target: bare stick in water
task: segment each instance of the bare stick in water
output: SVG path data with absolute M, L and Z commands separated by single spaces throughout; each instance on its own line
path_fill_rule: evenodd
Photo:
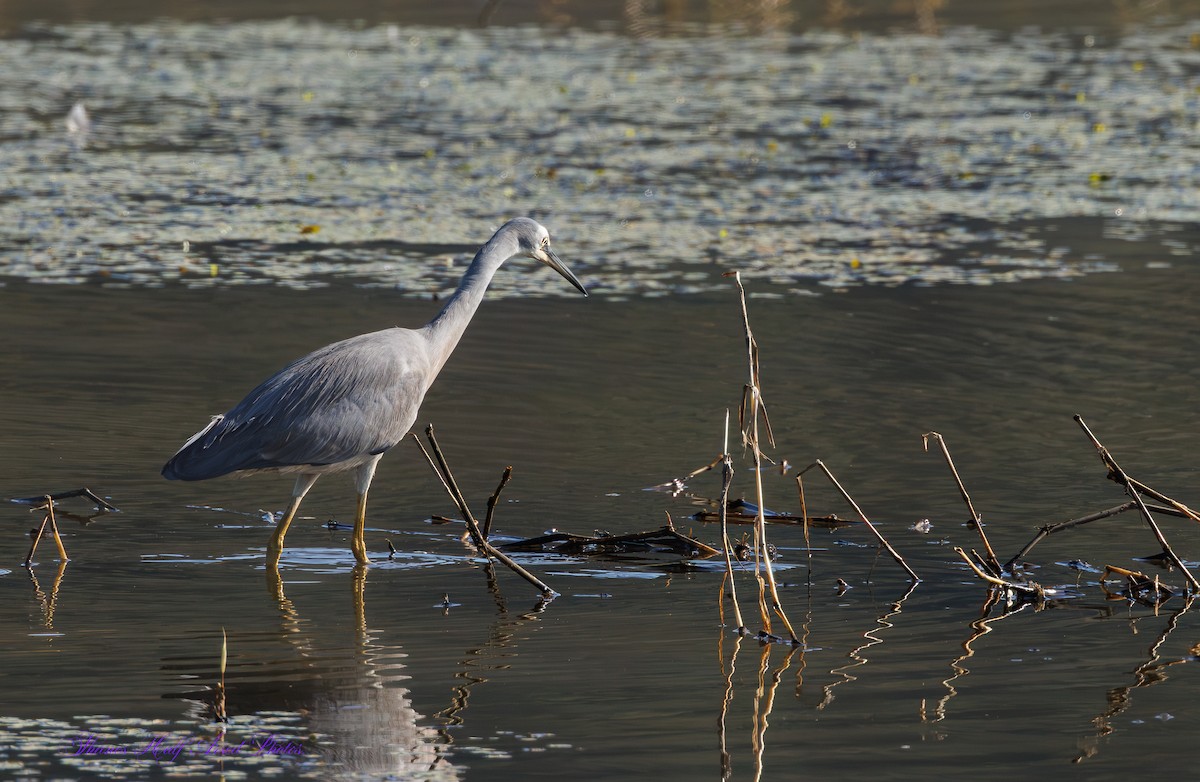
M 433 469 L 438 472 L 444 485 L 463 515 L 469 533 L 477 548 L 487 556 L 496 558 L 539 590 L 544 597 L 552 597 L 558 594 L 539 579 L 489 543 L 483 535 L 463 496 L 456 483 L 433 433 L 433 425 L 426 427 L 426 434 L 437 460 L 436 464 L 414 433 L 413 438 Z
M 54 515 L 54 505 L 53 500 L 48 494 L 45 498 L 46 502 L 45 506 L 50 526 L 58 551 L 60 561 L 68 561 L 68 557 L 58 529 Z
M 1200 583 L 1170 546 L 1141 497 L 1140 491 L 1146 487 L 1132 480 L 1115 461 L 1108 449 L 1100 443 L 1079 415 L 1075 415 L 1074 419 L 1094 446 L 1099 456 L 1109 472 L 1109 477 L 1123 487 L 1137 505 L 1152 533 L 1156 538 L 1165 556 L 1185 576 L 1192 592 L 1200 592 Z M 1187 508 L 1154 491 L 1155 499 L 1165 500 L 1182 510 Z M 1186 509 L 1189 514 L 1195 513 Z
M 796 475 L 796 480 L 801 508 L 801 514 L 803 521 L 803 528 L 805 544 L 807 555 L 807 582 L 811 588 L 812 580 L 812 550 L 810 536 L 809 518 L 807 513 L 803 481 L 802 475 Z
M 713 469 L 722 463 L 723 458 L 725 454 L 720 454 L 709 463 L 690 472 L 682 477 L 674 478 L 667 482 L 650 487 L 650 489 L 655 490 L 671 491 L 673 493 L 677 493 L 683 491 L 686 487 L 687 481 L 703 473 Z
M 921 581 L 919 577 L 866 516 L 858 505 L 837 480 L 829 469 L 821 460 L 818 460 L 801 471 L 801 475 L 813 466 L 819 467 L 826 475 L 835 487 L 876 537 L 880 543 L 890 554 L 893 558 L 909 575 L 914 581 Z
M 973 527 L 978 533 L 981 539 L 987 555 L 987 564 L 993 570 L 992 574 L 998 577 L 1001 573 L 1001 567 L 986 535 L 980 515 L 976 510 L 961 478 L 957 471 L 944 438 L 940 433 L 933 431 L 922 435 L 922 440 L 926 451 L 928 452 L 928 442 L 930 438 L 936 438 L 940 446 L 946 462 L 956 482 L 960 494 L 966 505 L 971 516 L 970 520 Z
M 93 502 L 98 509 L 110 512 L 118 512 L 117 508 L 104 500 L 85 487 L 75 490 L 23 498 L 13 498 L 9 501 L 17 504 L 36 505 L 45 501 L 47 496 L 53 501 L 77 497 L 84 497 Z
M 30 566 L 41 538 L 49 522 L 49 515 L 45 515 L 39 525 L 33 532 L 33 539 L 27 556 L 23 563 L 26 567 Z
M 495 508 L 498 502 L 500 494 L 512 477 L 513 467 L 510 465 L 505 468 L 500 481 L 495 491 L 488 499 L 484 523 L 482 529 L 482 534 L 485 539 L 489 537 L 494 515 Z
M 36 508 L 47 511 L 45 515 L 37 528 L 33 532 L 33 539 L 27 556 L 23 564 L 27 567 L 31 566 L 32 560 L 45 530 L 49 527 L 54 538 L 58 551 L 60 562 L 64 563 L 69 560 L 55 520 L 53 511 L 54 503 L 51 495 L 42 496 L 43 505 Z

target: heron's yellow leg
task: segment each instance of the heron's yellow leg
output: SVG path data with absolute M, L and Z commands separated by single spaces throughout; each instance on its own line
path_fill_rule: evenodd
M 365 522 L 367 497 L 377 464 L 383 454 L 379 454 L 369 461 L 357 468 L 355 478 L 357 494 L 357 506 L 351 548 L 357 562 L 361 565 L 369 564 L 365 543 Z
M 367 495 L 363 493 L 358 495 L 356 513 L 351 548 L 356 560 L 360 564 L 369 564 L 369 559 L 366 552 L 365 539 L 365 520 Z
M 319 477 L 318 475 L 299 475 L 296 480 L 292 494 L 292 500 L 284 516 L 277 524 L 268 547 L 268 566 L 277 565 L 284 546 L 284 539 L 289 527 L 293 520 L 304 497 Z
M 284 546 L 284 539 L 291 523 L 299 507 L 302 497 L 294 497 L 283 518 L 277 524 L 268 547 L 269 553 L 274 554 L 276 561 Z

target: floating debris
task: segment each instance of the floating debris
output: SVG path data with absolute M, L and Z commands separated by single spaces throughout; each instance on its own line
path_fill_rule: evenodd
M 1109 600 L 1127 600 L 1150 606 L 1159 606 L 1175 594 L 1172 588 L 1160 582 L 1157 576 L 1151 577 L 1139 572 L 1107 564 L 1100 582 Z M 1123 588 L 1117 593 L 1110 592 L 1105 585 L 1113 576 L 1123 581 Z
M 763 513 L 764 519 L 767 523 L 801 525 L 806 522 L 811 525 L 820 527 L 835 528 L 860 523 L 850 519 L 845 519 L 833 514 L 818 516 L 806 516 L 768 510 L 764 508 Z M 726 517 L 728 522 L 734 524 L 754 524 L 758 515 L 758 509 L 756 505 L 743 499 L 736 499 L 728 502 Z M 691 520 L 702 522 L 718 522 L 722 519 L 719 511 L 702 510 L 690 515 Z
M 640 552 L 669 553 L 688 558 L 705 558 L 720 555 L 719 550 L 678 532 L 669 524 L 657 530 L 637 533 L 614 535 L 605 533 L 593 536 L 578 535 L 564 532 L 555 532 L 504 544 L 503 549 L 515 551 L 538 551 L 577 555 L 607 555 Z

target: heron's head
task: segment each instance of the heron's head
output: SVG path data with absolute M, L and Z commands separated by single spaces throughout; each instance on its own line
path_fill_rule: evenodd
M 551 247 L 549 233 L 546 228 L 532 219 L 524 218 L 516 218 L 507 224 L 516 231 L 521 254 L 536 260 L 555 270 L 583 294 L 587 296 L 587 290 L 556 254 Z

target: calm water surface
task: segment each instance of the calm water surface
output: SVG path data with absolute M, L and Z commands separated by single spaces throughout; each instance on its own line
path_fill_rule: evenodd
M 683 18 L 683 35 L 641 38 L 598 24 L 469 30 L 429 20 L 219 23 L 94 23 L 65 18 L 18 27 L 0 46 L 8 76 L 0 88 L 0 334 L 0 495 L 16 498 L 88 485 L 122 509 L 86 522 L 87 503 L 64 500 L 59 519 L 71 561 L 62 569 L 45 540 L 32 570 L 21 567 L 37 515 L 9 504 L 0 549 L 0 776 L 43 778 L 791 779 L 800 777 L 1122 779 L 1143 771 L 1194 776 L 1199 619 L 1178 595 L 1157 610 L 1106 597 L 1088 563 L 1145 569 L 1178 590 L 1183 578 L 1134 559 L 1158 551 L 1141 521 L 1125 515 L 1049 538 L 1030 554 L 1031 577 L 1057 591 L 1045 610 L 995 607 L 952 549 L 978 545 L 945 464 L 920 446 L 923 432 L 943 433 L 1001 559 L 1013 555 L 1039 528 L 1122 502 L 1071 416 L 1081 414 L 1129 473 L 1195 507 L 1196 362 L 1195 96 L 1200 58 L 1186 20 L 1098 18 L 1036 30 L 962 19 L 941 35 L 787 25 L 739 38 Z M 286 361 L 338 337 L 429 319 L 479 241 L 512 212 L 532 212 L 551 225 L 559 252 L 596 292 L 586 301 L 528 262 L 507 266 L 424 407 L 477 514 L 508 464 L 516 470 L 496 515 L 499 536 L 653 530 L 666 519 L 709 543 L 718 531 L 689 518 L 720 491 L 711 472 L 677 495 L 647 489 L 707 463 L 721 450 L 725 411 L 739 403 L 745 372 L 739 303 L 725 269 L 744 267 L 778 458 L 802 466 L 820 457 L 924 580 L 914 587 L 859 525 L 811 533 L 775 527 L 783 601 L 805 645 L 797 650 L 738 639 L 720 617 L 721 568 L 655 554 L 611 558 L 520 555 L 562 595 L 546 606 L 519 579 L 473 560 L 456 527 L 428 522 L 454 509 L 413 445 L 403 443 L 381 463 L 368 515 L 371 568 L 357 571 L 347 545 L 354 493 L 344 477 L 319 482 L 289 536 L 279 595 L 264 568 L 264 548 L 290 482 L 268 477 L 178 485 L 160 480 L 160 465 L 189 434 Z M 840 495 L 811 474 L 804 483 L 809 511 L 852 516 Z M 795 470 L 764 478 L 771 508 L 798 510 Z M 224 630 L 228 635 L 227 726 L 210 719 Z M 1200 558 L 1200 531 L 1166 518 L 1163 530 L 1189 564 Z M 77 99 L 94 113 L 87 138 L 67 133 L 62 118 Z M 752 495 L 750 467 L 739 459 L 734 495 Z

